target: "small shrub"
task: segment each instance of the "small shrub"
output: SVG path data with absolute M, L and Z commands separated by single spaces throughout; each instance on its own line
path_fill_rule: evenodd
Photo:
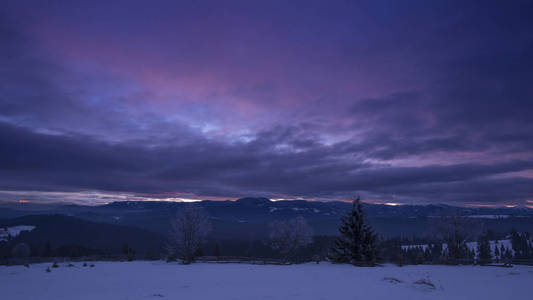
M 57 268 L 60 266 L 56 263 L 58 262 L 54 262 L 52 266 L 52 268 Z
M 29 268 L 31 266 L 27 263 L 23 265 L 26 267 Z
M 88 266 L 87 263 L 82 263 L 84 264 L 81 266 L 86 267 Z
M 51 271 L 50 267 L 47 267 L 46 272 L 48 273 L 52 272 Z
M 396 266 L 401 267 L 403 267 L 404 266 L 403 261 L 403 259 L 399 258 L 401 259 L 399 259 L 394 262 L 396 265 Z
M 90 264 L 89 267 L 91 267 L 91 268 L 96 266 L 94 264 Z
M 69 267 L 74 267 L 74 265 L 70 263 L 66 266 Z
M 321 260 L 320 256 L 315 254 L 312 258 L 313 261 L 317 264 L 319 264 Z

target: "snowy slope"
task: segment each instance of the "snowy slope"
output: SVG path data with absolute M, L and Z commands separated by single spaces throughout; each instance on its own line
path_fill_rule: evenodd
M 0 242 L 3 241 L 7 241 L 9 236 L 14 237 L 18 236 L 22 231 L 31 231 L 36 228 L 36 226 L 28 225 L 18 225 L 20 226 L 15 226 L 4 228 L 0 228 Z
M 512 268 L 469 266 L 416 266 L 398 267 L 390 265 L 373 268 L 359 268 L 347 265 L 334 265 L 325 263 L 284 266 L 267 266 L 239 264 L 195 264 L 186 266 L 159 262 L 96 262 L 95 268 L 81 267 L 81 263 L 75 263 L 75 267 L 66 267 L 64 263 L 50 273 L 44 271 L 50 264 L 32 265 L 29 269 L 22 266 L 0 266 L 1 299 L 37 300 L 97 299 L 101 300 L 122 299 L 258 299 L 408 299 L 498 299 L 531 299 L 530 288 L 533 278 L 533 267 L 520 266 Z M 421 280 L 425 280 L 434 284 L 434 288 L 424 284 L 415 284 Z

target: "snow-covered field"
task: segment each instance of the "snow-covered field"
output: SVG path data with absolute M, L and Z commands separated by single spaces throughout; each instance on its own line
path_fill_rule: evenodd
M 324 263 L 286 266 L 272 266 L 237 264 L 197 264 L 189 265 L 169 264 L 160 261 L 152 262 L 141 261 L 137 262 L 96 262 L 94 267 L 82 267 L 82 263 L 74 263 L 75 267 L 68 267 L 63 262 L 49 273 L 44 270 L 52 264 L 33 265 L 29 268 L 21 266 L 0 266 L 0 298 L 8 300 L 41 299 L 65 300 L 78 299 L 118 300 L 125 299 L 301 299 L 485 299 L 531 299 L 531 285 L 533 281 L 533 267 L 519 266 L 512 268 L 469 266 L 411 266 L 399 267 L 388 265 L 383 267 L 365 268 Z M 421 281 L 433 283 L 434 287 L 421 283 Z

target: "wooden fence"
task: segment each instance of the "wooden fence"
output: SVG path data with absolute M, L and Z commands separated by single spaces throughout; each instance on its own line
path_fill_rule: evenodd
M 513 264 L 520 265 L 524 265 L 533 266 L 533 259 L 514 259 L 510 262 Z
M 218 257 L 214 256 L 202 256 L 197 258 L 194 260 L 198 262 L 213 263 L 242 263 L 247 264 L 270 265 L 285 265 L 291 264 L 280 259 L 272 258 L 252 258 L 248 257 L 228 256 L 222 256 Z
M 38 257 L 18 258 L 0 259 L 0 265 L 18 265 L 54 262 L 60 263 L 71 262 L 111 261 L 127 261 L 128 257 L 124 255 L 94 255 L 96 256 L 76 257 L 71 258 L 63 257 Z M 292 263 L 276 258 L 257 258 L 233 256 L 222 256 L 218 257 L 214 256 L 200 256 L 195 259 L 196 262 L 225 264 L 229 263 L 263 265 L 289 265 Z M 515 265 L 524 265 L 533 266 L 533 259 L 515 259 L 506 262 L 489 264 L 489 266 L 499 266 L 499 267 Z M 468 259 L 462 259 L 452 263 L 455 265 L 471 265 L 475 264 L 475 261 Z M 453 264 L 451 263 L 442 262 L 435 264 Z M 146 260 L 144 259 L 134 259 L 137 260 Z
M 36 257 L 18 258 L 0 259 L 0 265 L 19 265 L 43 263 L 50 263 L 55 262 L 59 263 L 70 262 L 80 262 L 103 261 L 127 261 L 128 257 L 125 255 L 94 255 L 96 256 L 74 257 L 70 258 L 66 257 Z M 200 256 L 195 259 L 196 262 L 209 263 L 222 263 L 220 264 L 229 263 L 251 264 L 262 265 L 286 265 L 291 264 L 280 259 L 272 258 L 256 258 L 232 256 L 222 256 L 218 257 L 214 256 Z M 145 259 L 135 258 L 134 260 L 147 260 Z

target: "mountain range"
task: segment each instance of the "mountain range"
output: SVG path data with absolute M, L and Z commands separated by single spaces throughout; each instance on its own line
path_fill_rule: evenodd
M 196 203 L 204 208 L 209 215 L 213 226 L 212 236 L 218 239 L 256 239 L 264 237 L 270 223 L 275 220 L 284 220 L 302 215 L 311 225 L 317 235 L 336 235 L 339 219 L 350 208 L 351 202 L 326 202 L 295 200 L 273 201 L 266 198 L 243 198 L 235 201 L 202 201 Z M 525 231 L 533 231 L 533 209 L 525 207 L 460 207 L 445 205 L 388 205 L 364 203 L 365 210 L 370 222 L 378 233 L 384 237 L 405 236 L 422 236 L 427 234 L 428 222 L 434 217 L 452 215 L 463 215 L 480 219 L 487 229 L 504 232 L 514 228 Z M 150 201 L 122 201 L 96 206 L 50 204 L 8 203 L 0 204 L 0 219 L 8 220 L 31 215 L 63 215 L 91 222 L 136 228 L 164 235 L 168 233 L 169 221 L 185 203 L 180 202 Z

